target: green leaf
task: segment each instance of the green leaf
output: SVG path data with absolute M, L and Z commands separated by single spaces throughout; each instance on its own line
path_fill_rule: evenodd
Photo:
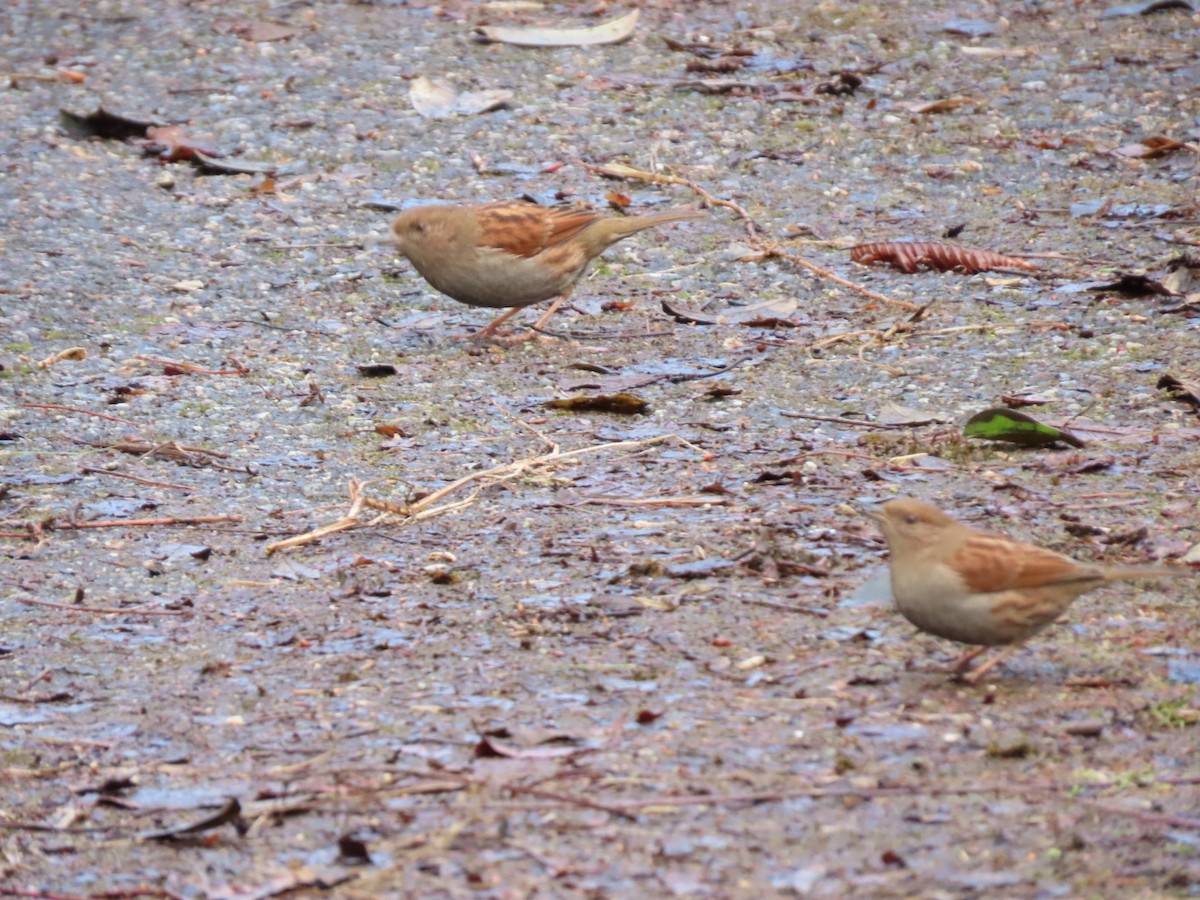
M 1064 443 L 1079 448 L 1086 446 L 1083 441 L 1069 432 L 1042 423 L 1030 416 L 1007 408 L 991 408 L 976 414 L 969 419 L 964 428 L 964 437 L 1013 443 L 1028 447 L 1046 447 L 1058 443 Z

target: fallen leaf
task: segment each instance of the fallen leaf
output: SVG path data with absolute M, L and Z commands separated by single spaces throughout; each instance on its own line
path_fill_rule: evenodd
M 513 92 L 505 90 L 489 90 L 460 93 L 447 81 L 419 76 L 410 85 L 410 101 L 417 112 L 426 118 L 444 118 L 459 115 L 473 115 L 491 111 L 507 105 L 513 99 Z
M 1192 403 L 1195 407 L 1200 408 L 1200 383 L 1181 379 L 1169 374 L 1163 374 L 1155 386 L 1160 390 L 1166 390 L 1172 393 L 1173 399 L 1177 399 Z
M 191 824 L 181 825 L 170 829 L 146 833 L 139 836 L 140 840 L 155 841 L 170 841 L 182 836 L 197 834 L 216 828 L 228 823 L 233 823 L 240 834 L 244 834 L 247 826 L 241 816 L 241 808 L 237 798 L 231 798 L 215 813 Z
M 98 107 L 94 112 L 81 114 L 65 109 L 59 110 L 60 122 L 67 133 L 77 138 L 99 137 L 104 139 L 123 140 L 134 137 L 145 137 L 148 129 L 161 124 L 157 122 L 136 120 Z
M 1180 149 L 1190 149 L 1189 144 L 1161 136 L 1152 136 L 1135 143 L 1122 146 L 1110 151 L 1115 155 L 1130 158 L 1155 159 L 1160 158 Z
M 483 26 L 477 27 L 477 32 L 484 40 L 528 47 L 592 46 L 619 43 L 629 39 L 634 32 L 640 12 L 636 9 L 625 15 L 595 26 L 580 28 L 566 28 Z
M 530 747 L 522 747 L 503 741 L 493 735 L 483 735 L 475 749 L 475 756 L 480 757 L 501 757 L 517 759 L 546 759 L 561 758 L 591 752 L 591 748 L 568 742 L 570 738 L 556 738 L 544 743 Z
M 1086 288 L 1086 292 L 1099 293 L 1112 292 L 1119 293 L 1125 296 L 1134 297 L 1153 295 L 1162 296 L 1174 296 L 1173 292 L 1166 287 L 1160 282 L 1144 274 L 1123 274 L 1114 282 L 1092 285 Z
M 1189 0 L 1145 0 L 1145 2 L 1137 2 L 1111 7 L 1100 14 L 1102 18 L 1110 18 L 1126 16 L 1145 15 L 1155 12 L 1173 9 L 1182 9 L 1194 12 L 1195 8 Z
M 964 428 L 964 437 L 1013 443 L 1029 447 L 1046 447 L 1061 442 L 1079 448 L 1084 448 L 1084 442 L 1069 432 L 1045 424 L 1023 413 L 1004 408 L 992 408 L 976 414 L 969 419 Z
M 952 97 L 932 101 L 909 103 L 902 106 L 910 112 L 921 114 L 936 114 L 950 111 L 965 106 L 982 105 L 983 101 L 978 99 L 966 97 Z
M 548 408 L 574 412 L 599 412 L 623 415 L 635 415 L 648 413 L 650 407 L 648 403 L 631 394 L 623 392 L 609 395 L 584 396 L 548 401 L 544 405 Z

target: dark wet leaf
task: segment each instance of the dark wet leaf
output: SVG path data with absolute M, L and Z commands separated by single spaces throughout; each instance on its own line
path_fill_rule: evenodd
M 655 711 L 643 709 L 637 713 L 635 720 L 638 725 L 648 725 L 658 720 L 664 713 L 660 711 Z
M 1146 15 L 1156 12 L 1174 9 L 1193 11 L 1196 7 L 1188 0 L 1143 0 L 1143 2 L 1137 2 L 1110 7 L 1101 13 L 1101 18 L 1110 18 L 1140 15 Z
M 244 834 L 247 827 L 241 816 L 241 806 L 236 798 L 230 798 L 220 810 L 213 814 L 196 822 L 175 827 L 167 830 L 145 833 L 139 836 L 139 840 L 154 841 L 170 841 L 180 837 L 202 833 L 219 827 L 226 824 L 234 824 L 239 834 Z
M 343 835 L 338 840 L 338 862 L 345 865 L 371 865 L 372 861 L 366 843 L 362 840 L 352 835 Z
M 1072 453 L 1072 459 L 1065 464 L 1061 465 L 1046 464 L 1043 468 L 1066 474 L 1084 474 L 1105 471 L 1116 466 L 1116 460 L 1111 457 L 1106 458 L 1077 460 Z
M 706 400 L 712 402 L 741 394 L 743 390 L 722 386 L 715 386 L 705 391 L 703 395 Z
M 1115 292 L 1126 296 L 1135 297 L 1151 295 L 1166 296 L 1174 296 L 1174 292 L 1165 287 L 1162 283 L 1143 274 L 1123 274 L 1114 282 L 1093 285 L 1086 288 L 1087 292 L 1096 293 Z
M 589 397 L 577 397 L 548 401 L 544 404 L 547 408 L 572 412 L 597 412 L 624 415 L 635 415 L 646 414 L 650 409 L 650 404 L 629 393 L 618 393 L 609 395 L 600 395 Z
M 885 851 L 881 855 L 881 861 L 883 864 L 897 868 L 907 868 L 908 866 L 903 857 L 899 855 L 896 851 L 890 849 Z
M 148 129 L 162 124 L 151 121 L 141 121 L 107 111 L 102 107 L 98 107 L 94 112 L 86 114 L 77 113 L 64 109 L 59 110 L 60 121 L 67 133 L 76 138 L 96 137 L 114 140 L 124 140 L 134 137 L 145 137 Z
M 1171 392 L 1173 399 L 1181 400 L 1187 402 L 1200 409 L 1200 382 L 1182 379 L 1170 374 L 1163 374 L 1156 384 L 1157 389 Z
M 113 776 L 107 778 L 97 785 L 77 788 L 74 792 L 81 795 L 92 793 L 109 796 L 118 795 L 137 786 L 136 780 L 129 776 Z
M 838 97 L 853 95 L 864 83 L 863 77 L 853 72 L 840 72 L 835 80 L 819 83 L 815 88 L 815 93 Z
M 969 419 L 964 428 L 964 437 L 1013 443 L 1029 447 L 1048 447 L 1060 442 L 1079 448 L 1084 448 L 1084 442 L 1069 432 L 1041 423 L 1026 414 L 1003 408 L 992 408 L 976 414 Z
M 370 378 L 390 377 L 398 374 L 398 370 L 395 365 L 389 364 L 371 363 L 373 364 L 361 364 L 356 366 L 360 375 Z

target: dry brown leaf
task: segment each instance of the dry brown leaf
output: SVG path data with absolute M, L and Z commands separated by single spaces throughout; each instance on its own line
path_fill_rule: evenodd
M 1138 142 L 1122 146 L 1112 151 L 1113 155 L 1129 158 L 1150 159 L 1155 159 L 1163 157 L 1179 149 L 1192 149 L 1188 144 L 1159 135 L 1145 138 Z

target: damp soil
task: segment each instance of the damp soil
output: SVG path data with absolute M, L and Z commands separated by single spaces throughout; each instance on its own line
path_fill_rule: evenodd
M 1200 895 L 1200 602 L 1194 579 L 1098 590 L 974 688 L 938 669 L 961 648 L 915 632 L 889 604 L 884 548 L 862 505 L 901 495 L 928 498 L 964 519 L 1087 559 L 1140 562 L 1186 556 L 1200 539 L 1200 428 L 1194 407 L 1157 388 L 1159 378 L 1200 379 L 1196 308 L 1175 297 L 1085 290 L 1196 250 L 1200 18 L 1183 8 L 1108 17 L 1102 4 L 647 2 L 632 40 L 615 46 L 534 49 L 475 41 L 478 22 L 584 26 L 624 11 L 602 2 L 522 6 L 462 3 L 11 3 L 1 10 L 0 605 L 0 893 L 23 896 L 338 897 L 1184 897 Z M 380 245 L 393 209 L 428 200 L 475 202 L 521 196 L 646 211 L 704 202 L 692 184 L 734 205 L 624 241 L 595 266 L 545 340 L 495 348 L 457 340 L 490 316 L 438 295 Z M 102 108 L 145 122 L 181 124 L 197 145 L 275 173 L 215 174 L 187 159 L 166 163 L 129 140 L 78 137 L 59 116 Z M 941 238 L 954 231 L 962 244 L 1032 258 L 1039 271 L 905 272 L 850 261 L 854 242 Z M 1086 446 L 1031 448 L 964 440 L 961 425 L 975 412 L 1025 398 L 1037 419 L 1070 428 Z M 511 91 L 507 106 L 483 114 L 423 118 L 408 100 L 416 76 L 449 80 L 460 91 Z M 646 404 L 641 413 L 548 409 L 549 400 L 627 392 Z M 654 170 L 689 183 L 604 180 L 582 163 Z M 1161 154 L 1114 152 L 1159 135 L 1193 145 Z M 762 252 L 764 240 L 853 284 Z

